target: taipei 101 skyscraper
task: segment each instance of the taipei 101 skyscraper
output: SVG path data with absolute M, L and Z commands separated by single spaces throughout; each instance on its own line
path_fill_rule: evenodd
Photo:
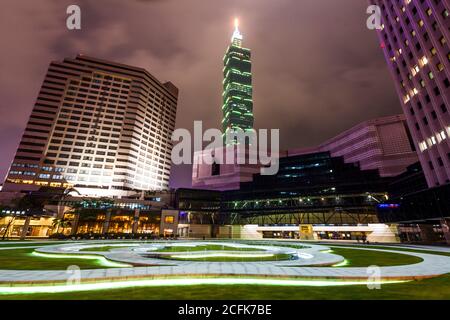
M 253 124 L 254 120 L 253 113 L 252 86 L 251 61 L 251 53 L 250 49 L 242 47 L 243 37 L 239 30 L 239 21 L 235 18 L 235 29 L 231 39 L 231 43 L 226 52 L 224 59 L 224 67 L 223 71 L 224 75 L 223 88 L 223 104 L 222 109 L 223 115 L 222 126 L 224 135 L 230 130 L 235 130 L 239 128 L 245 131 L 253 130 Z
M 239 21 L 235 18 L 235 29 L 224 57 L 223 103 L 222 110 L 223 114 L 222 129 L 225 146 L 195 152 L 192 173 L 192 188 L 208 190 L 238 190 L 242 182 L 252 181 L 253 175 L 259 172 L 260 164 L 238 164 L 238 159 L 247 159 L 249 155 L 255 153 L 250 146 L 257 146 L 249 137 L 256 136 L 253 127 L 254 122 L 252 92 L 251 54 L 250 49 L 242 47 L 243 37 L 239 30 Z M 238 139 L 236 130 L 243 130 L 245 134 L 244 140 Z M 213 157 L 214 163 L 210 164 L 205 160 Z M 232 159 L 235 163 L 225 163 L 228 159 Z

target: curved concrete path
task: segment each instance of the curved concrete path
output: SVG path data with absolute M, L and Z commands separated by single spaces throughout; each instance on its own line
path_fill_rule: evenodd
M 136 266 L 179 266 L 210 263 L 215 265 L 219 262 L 210 262 L 168 259 L 169 256 L 190 256 L 203 255 L 206 257 L 219 253 L 223 255 L 231 254 L 237 257 L 246 255 L 258 257 L 260 254 L 266 255 L 289 254 L 296 258 L 292 260 L 252 261 L 232 262 L 226 262 L 226 264 L 260 264 L 280 266 L 329 266 L 343 262 L 344 258 L 338 255 L 326 252 L 330 248 L 319 245 L 309 245 L 298 249 L 290 247 L 271 245 L 253 245 L 237 243 L 223 242 L 193 241 L 189 242 L 159 243 L 125 244 L 94 244 L 60 245 L 40 248 L 35 251 L 48 254 L 60 254 L 83 255 L 93 254 L 103 256 L 109 260 L 117 262 L 130 264 Z M 222 245 L 236 248 L 236 251 L 232 250 L 222 251 L 200 251 L 158 252 L 157 250 L 167 246 L 186 247 L 194 247 L 202 245 Z M 89 248 L 98 248 L 99 246 L 114 247 L 118 247 L 109 251 L 89 251 Z M 253 250 L 255 251 L 238 251 L 239 249 Z

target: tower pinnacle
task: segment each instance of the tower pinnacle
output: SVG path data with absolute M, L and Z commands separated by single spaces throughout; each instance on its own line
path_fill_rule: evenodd
M 243 37 L 239 30 L 239 22 L 238 18 L 235 18 L 234 23 L 235 29 L 233 35 L 231 39 L 232 43 L 238 45 L 239 47 L 243 39 Z

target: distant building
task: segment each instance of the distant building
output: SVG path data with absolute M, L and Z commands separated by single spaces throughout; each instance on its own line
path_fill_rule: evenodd
M 396 227 L 379 223 L 376 206 L 388 199 L 387 189 L 391 178 L 380 177 L 378 170 L 362 170 L 356 163 L 346 163 L 343 157 L 334 157 L 328 152 L 318 152 L 307 154 L 281 157 L 277 175 L 267 175 L 255 174 L 251 181 L 241 182 L 239 189 L 219 192 L 202 190 L 177 190 L 177 208 L 180 213 L 179 220 L 184 234 L 209 237 L 254 238 L 289 238 L 310 239 L 357 240 L 367 236 L 368 241 L 387 242 L 398 242 Z M 303 230 L 308 230 L 307 235 Z
M 410 0 L 406 1 L 372 0 L 372 3 L 377 5 L 381 8 L 382 18 L 382 27 L 378 34 L 383 52 L 387 62 L 411 132 L 429 188 L 450 183 L 450 51 L 449 44 L 450 38 L 449 19 L 450 2 L 438 0 Z
M 363 122 L 326 141 L 317 147 L 294 149 L 279 153 L 280 157 L 326 152 L 330 152 L 332 157 L 343 157 L 345 162 L 357 164 L 363 170 L 378 170 L 381 177 L 393 177 L 405 171 L 408 166 L 418 161 L 417 154 L 407 126 L 404 115 L 396 115 L 371 120 Z M 192 177 L 192 188 L 214 190 L 238 190 L 241 182 L 252 181 L 254 174 L 259 172 L 260 166 L 242 165 L 215 165 L 199 163 L 198 159 L 214 151 L 206 150 L 195 154 Z
M 346 163 L 355 163 L 359 165 L 362 170 L 368 170 L 377 169 L 382 177 L 390 177 L 395 176 L 405 171 L 407 167 L 418 160 L 416 151 L 407 126 L 404 115 L 394 115 L 365 121 L 349 129 L 326 141 L 317 147 L 302 149 L 295 149 L 287 151 L 289 155 L 303 154 L 328 151 L 334 157 L 343 157 Z
M 419 162 L 408 167 L 405 172 L 391 179 L 388 188 L 389 198 L 378 205 L 378 215 L 381 222 L 390 224 L 394 223 L 399 225 L 398 229 L 401 240 L 407 242 L 425 242 L 429 243 L 444 242 L 450 244 L 450 184 L 440 186 L 432 188 L 428 188 L 425 175 Z
M 65 59 L 61 62 L 55 61 L 51 63 L 4 184 L 3 192 L 18 192 L 38 189 L 43 186 L 74 188 L 82 195 L 120 197 L 140 191 L 168 189 L 171 164 L 171 135 L 175 125 L 178 90 L 171 82 L 162 83 L 144 69 L 125 65 L 82 55 L 78 55 L 75 59 Z
M 27 193 L 27 202 L 39 204 L 39 207 L 33 208 L 10 207 L 6 206 L 0 209 L 0 233 L 8 238 L 45 238 L 56 234 L 62 234 L 68 237 L 84 237 L 88 239 L 92 237 L 122 237 L 151 238 L 160 235 L 161 213 L 174 203 L 174 192 L 150 192 L 141 198 L 123 198 L 119 199 L 82 197 L 76 197 L 54 193 L 55 188 L 50 189 Z M 58 224 L 57 220 L 65 222 Z
M 219 190 L 219 191 L 239 189 L 241 183 L 243 182 L 252 181 L 254 174 L 259 173 L 261 165 L 255 164 L 238 164 L 238 158 L 248 158 L 250 153 L 249 149 L 243 150 L 239 149 L 237 145 L 233 145 L 227 147 L 205 150 L 194 153 L 194 162 L 192 170 L 192 187 L 197 189 L 212 190 Z M 220 164 L 220 160 L 224 161 L 227 157 L 233 160 L 234 163 L 228 164 Z M 215 162 L 208 164 L 205 160 L 205 158 L 214 155 Z M 222 159 L 216 159 L 218 154 L 223 155 Z

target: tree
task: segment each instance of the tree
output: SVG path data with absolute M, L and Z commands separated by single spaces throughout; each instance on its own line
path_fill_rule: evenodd
M 29 194 L 22 197 L 14 199 L 12 203 L 12 208 L 7 208 L 13 212 L 9 214 L 7 213 L 3 213 L 3 208 L 1 212 L 1 216 L 6 217 L 10 217 L 10 218 L 3 232 L 2 236 L 2 240 L 6 239 L 11 228 L 12 228 L 17 217 L 17 211 L 23 212 L 21 216 L 28 216 L 32 215 L 37 212 L 43 212 L 43 203 L 40 199 L 34 198 Z
M 54 203 L 55 201 L 59 202 L 63 201 L 71 192 L 78 192 L 72 188 L 60 188 L 58 189 L 46 187 L 42 187 L 37 191 L 29 192 L 22 197 L 14 199 L 11 207 L 11 211 L 18 211 L 22 212 L 22 217 L 37 215 L 41 215 L 45 212 L 44 208 L 47 204 Z M 7 236 L 9 231 L 14 224 L 17 214 L 7 214 L 3 213 L 3 216 L 11 216 L 11 218 L 6 226 L 2 236 L 3 241 Z M 65 229 L 67 226 L 67 221 L 64 221 L 63 223 Z
M 68 188 L 62 189 L 60 189 L 60 192 L 53 192 L 53 193 L 50 199 L 53 201 L 57 202 L 59 204 L 68 198 L 73 193 L 80 195 L 79 191 L 72 187 Z
M 52 227 L 55 228 L 56 228 L 56 233 L 59 233 L 59 228 L 62 228 L 62 232 L 61 232 L 63 235 L 66 228 L 71 226 L 72 225 L 69 219 L 67 219 L 64 217 L 62 218 L 57 218 L 53 220 Z
M 12 227 L 15 220 L 15 216 L 14 214 L 8 222 L 6 226 L 2 235 L 2 240 L 5 240 L 11 227 Z M 7 217 L 8 215 L 0 213 L 0 217 Z

